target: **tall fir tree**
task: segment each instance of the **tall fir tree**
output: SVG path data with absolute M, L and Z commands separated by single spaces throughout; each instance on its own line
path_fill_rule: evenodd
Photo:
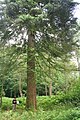
M 71 47 L 73 42 L 72 39 L 72 37 L 74 33 L 74 29 L 76 25 L 75 23 L 76 19 L 74 19 L 72 12 L 74 9 L 76 3 L 75 3 L 71 0 L 41 0 L 10 0 L 9 4 L 7 4 L 6 12 L 7 14 L 8 19 L 12 20 L 10 24 L 12 28 L 15 28 L 16 33 L 19 34 L 19 31 L 23 29 L 24 28 L 26 29 L 28 37 L 28 39 L 26 39 L 27 47 L 27 93 L 26 106 L 28 109 L 32 109 L 33 107 L 34 111 L 37 107 L 36 98 L 36 88 L 35 69 L 35 53 L 38 52 L 38 54 L 41 54 L 41 52 L 46 52 L 44 53 L 48 54 L 53 57 L 60 57 L 63 53 L 65 54 L 70 51 L 71 51 Z M 14 34 L 15 34 L 14 30 L 13 33 Z M 10 30 L 9 33 L 10 35 Z M 69 50 L 68 48 L 69 46 Z

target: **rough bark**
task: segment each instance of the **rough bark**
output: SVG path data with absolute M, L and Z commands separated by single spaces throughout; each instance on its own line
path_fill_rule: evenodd
M 31 109 L 36 110 L 36 87 L 35 72 L 35 50 L 34 52 L 35 48 L 35 45 L 34 36 L 35 38 L 34 34 L 29 31 L 28 34 L 28 49 L 27 58 L 28 56 L 27 61 L 27 94 L 26 105 L 28 109 Z

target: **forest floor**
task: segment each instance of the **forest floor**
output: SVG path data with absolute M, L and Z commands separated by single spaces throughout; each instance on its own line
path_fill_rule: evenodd
M 28 111 L 25 110 L 25 98 L 17 98 L 17 100 L 21 101 L 19 105 L 17 105 L 17 107 L 16 111 L 12 111 L 12 103 L 11 105 L 12 100 L 13 99 L 9 98 L 4 97 L 3 100 L 2 110 L 0 112 L 0 120 L 80 120 L 80 107 L 78 106 L 74 106 L 74 104 L 70 103 L 70 102 L 62 104 L 63 103 L 56 104 L 52 104 L 52 101 L 49 100 L 52 98 L 46 97 L 41 97 L 43 96 L 37 98 L 38 104 L 38 110 L 36 112 Z M 53 101 L 53 96 L 52 99 Z

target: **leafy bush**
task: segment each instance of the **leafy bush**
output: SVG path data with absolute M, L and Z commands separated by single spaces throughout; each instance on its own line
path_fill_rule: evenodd
M 4 97 L 2 99 L 2 108 L 3 110 L 7 110 L 12 109 L 12 98 Z
M 2 110 L 12 110 L 12 102 L 13 98 L 3 97 L 2 102 Z M 21 109 L 19 108 L 24 109 L 25 109 L 25 100 L 26 102 L 25 97 L 21 97 L 23 98 L 17 98 L 17 99 L 19 102 L 18 106 L 17 104 L 17 109 Z
M 51 111 L 47 111 L 39 110 L 35 112 L 30 111 L 26 112 L 28 111 L 24 111 L 22 114 L 18 112 L 9 111 L 1 113 L 0 114 L 0 119 L 3 120 L 80 120 L 80 109 L 75 109 L 77 108 L 71 109 L 67 109 L 69 110 L 63 109 L 59 109 L 61 108 L 57 109 L 57 111 L 55 110 Z
M 68 91 L 67 92 L 66 94 L 62 93 L 58 95 L 54 95 L 50 97 L 48 95 L 47 97 L 45 96 L 38 97 L 38 106 L 44 109 L 45 110 L 50 109 L 51 110 L 56 106 L 64 105 L 65 104 L 76 107 L 78 107 L 76 106 L 80 107 L 80 81 L 77 81 L 73 87 Z

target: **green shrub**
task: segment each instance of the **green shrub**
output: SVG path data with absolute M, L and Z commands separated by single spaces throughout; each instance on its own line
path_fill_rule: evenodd
M 0 113 L 0 120 L 80 120 L 80 109 L 73 108 L 75 109 L 67 109 L 69 110 L 63 109 L 57 109 L 57 112 L 56 110 L 50 111 L 46 110 L 48 111 L 39 110 L 35 112 L 30 111 L 26 112 L 28 111 L 24 111 L 22 114 L 18 112 L 15 112 L 11 111 L 11 110 L 6 112 Z
M 12 109 L 12 98 L 4 97 L 2 99 L 2 108 L 3 110 L 7 110 Z

